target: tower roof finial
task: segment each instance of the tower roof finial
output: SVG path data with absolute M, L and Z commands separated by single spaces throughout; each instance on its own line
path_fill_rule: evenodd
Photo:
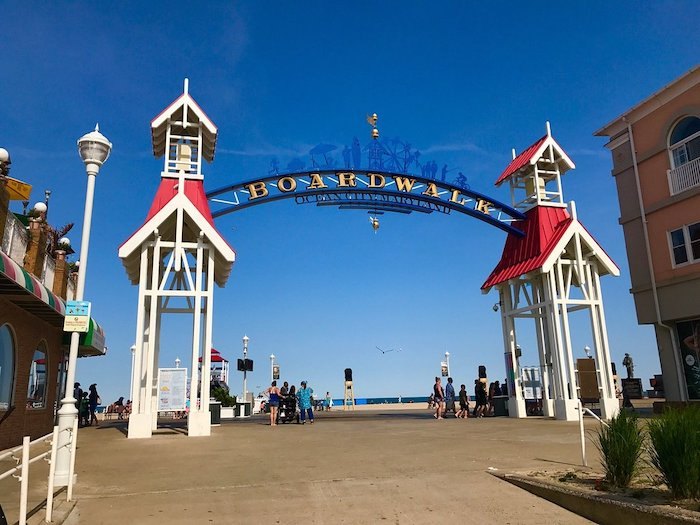
M 189 88 L 189 80 L 190 79 L 186 78 L 184 80 L 184 94 L 188 94 Z
M 547 136 L 550 137 L 551 137 L 551 129 L 550 122 L 548 121 L 546 121 L 546 128 Z

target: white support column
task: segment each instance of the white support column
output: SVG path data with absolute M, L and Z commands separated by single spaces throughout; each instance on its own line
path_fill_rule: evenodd
M 209 412 L 210 386 L 211 376 L 210 372 L 211 366 L 211 354 L 213 327 L 213 314 L 214 270 L 214 258 L 212 246 L 208 246 L 206 251 L 207 259 L 207 269 L 206 274 L 207 282 L 205 295 L 206 299 L 204 342 L 203 352 L 204 354 L 203 365 L 203 371 L 206 370 L 202 378 L 202 403 L 206 405 L 206 412 L 209 417 L 209 423 L 211 426 L 211 416 Z M 222 364 L 222 373 L 223 371 L 223 362 Z
M 157 373 L 159 366 L 160 340 L 160 332 L 162 313 L 162 298 L 157 294 L 151 299 L 155 300 L 156 305 L 155 310 L 155 331 L 153 339 L 154 357 L 154 381 L 151 390 L 152 399 L 151 410 L 152 417 L 151 420 L 151 425 L 152 431 L 157 430 L 158 418 L 158 396 Z
M 542 395 L 542 403 L 543 415 L 547 417 L 554 417 L 554 404 L 550 392 L 550 384 L 551 364 L 548 363 L 547 356 L 547 343 L 545 323 L 545 318 L 546 312 L 544 308 L 537 308 L 535 312 L 538 315 L 535 319 L 538 353 L 540 362 L 540 371 Z M 545 300 L 543 290 L 543 276 L 539 276 L 533 282 L 533 300 L 535 304 L 542 304 Z
M 566 391 L 566 402 L 560 406 L 564 411 L 557 410 L 556 418 L 560 419 L 564 419 L 572 421 L 578 419 L 577 406 L 578 408 L 578 383 L 575 370 L 573 356 L 568 315 L 567 300 L 564 282 L 561 260 L 558 260 L 555 266 L 558 283 L 557 294 L 555 301 L 557 305 L 557 315 L 561 317 L 561 333 L 559 337 L 563 344 L 561 355 L 564 359 L 564 363 L 568 374 L 568 387 Z
M 188 436 L 210 436 L 210 419 L 208 398 L 199 397 L 199 406 L 197 402 L 199 385 L 197 369 L 199 357 L 204 354 L 201 352 L 202 340 L 202 306 L 203 254 L 204 244 L 200 235 L 197 244 L 194 307 L 192 362 L 193 370 L 190 391 L 190 413 L 188 419 Z M 202 377 L 202 385 L 209 372 L 202 367 L 201 373 Z M 204 365 L 204 358 L 201 363 Z
M 135 354 L 133 360 L 133 367 L 132 376 L 133 378 L 131 395 L 132 407 L 132 414 L 136 414 L 141 412 L 141 406 L 140 395 L 142 371 L 142 361 L 144 337 L 144 321 L 146 310 L 146 299 L 148 256 L 148 247 L 145 243 L 141 248 L 140 269 L 140 276 L 137 309 L 137 316 L 135 340 Z
M 139 388 L 139 412 L 130 414 L 129 425 L 129 438 L 150 438 L 152 434 L 153 408 L 153 388 L 154 376 L 155 344 L 158 336 L 156 328 L 156 322 L 158 314 L 158 294 L 160 271 L 160 235 L 158 235 L 152 249 L 150 276 L 148 276 L 148 268 L 144 271 L 142 259 L 141 264 L 141 280 L 147 282 L 146 301 L 147 305 L 144 323 L 147 327 L 147 343 L 137 341 L 137 356 L 141 353 L 140 365 L 141 371 L 138 378 Z
M 509 397 L 508 402 L 509 416 L 516 418 L 523 418 L 527 416 L 524 398 L 523 398 L 521 373 L 518 360 L 515 354 L 516 345 L 514 320 L 512 314 L 513 297 L 510 283 L 504 283 L 499 289 L 501 301 L 501 313 L 504 342 L 504 356 L 507 373 L 512 368 L 512 376 L 508 377 L 511 384 L 508 389 Z
M 564 351 L 564 345 L 561 322 L 559 307 L 558 289 L 555 276 L 556 270 L 556 265 L 548 273 L 548 292 L 551 301 L 550 312 L 551 319 L 550 324 L 550 339 L 555 342 L 556 348 L 553 371 L 556 387 L 556 393 L 554 403 L 554 412 L 557 419 L 573 420 L 573 418 L 576 414 L 577 403 L 573 403 L 570 394 L 570 379 L 567 377 L 568 373 L 568 366 Z
M 592 292 L 595 303 L 591 309 L 591 321 L 596 342 L 596 357 L 599 369 L 600 393 L 600 405 L 602 418 L 608 420 L 617 415 L 620 409 L 619 402 L 615 393 L 608 339 L 603 305 L 602 292 L 598 270 L 596 264 L 591 264 L 591 274 Z

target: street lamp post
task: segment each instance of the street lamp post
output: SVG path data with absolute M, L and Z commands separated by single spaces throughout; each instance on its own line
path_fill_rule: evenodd
M 96 177 L 102 165 L 110 155 L 112 144 L 99 131 L 99 126 L 95 126 L 95 130 L 81 137 L 77 142 L 79 153 L 85 165 L 87 174 L 87 185 L 80 254 L 81 261 L 76 291 L 75 300 L 83 301 L 87 270 L 89 245 L 94 193 Z M 72 331 L 71 335 L 66 384 L 66 392 L 58 412 L 58 424 L 59 428 L 58 443 L 54 481 L 55 486 L 68 486 L 70 466 L 72 461 L 69 432 L 73 429 L 78 413 L 73 396 L 73 385 L 75 381 L 77 358 L 80 334 Z
M 274 381 L 274 361 L 275 357 L 274 354 L 272 354 L 270 355 L 271 367 L 271 382 Z
M 449 356 L 450 356 L 449 352 L 445 352 L 445 360 L 447 368 L 447 371 L 448 377 L 451 377 L 450 369 Z
M 247 401 L 247 369 L 246 362 L 248 349 L 248 345 L 249 339 L 247 335 L 244 335 L 243 340 L 243 349 L 244 365 L 243 388 L 243 399 L 244 405 Z

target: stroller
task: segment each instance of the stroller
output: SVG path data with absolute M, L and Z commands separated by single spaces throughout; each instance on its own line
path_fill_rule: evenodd
M 296 410 L 297 404 L 296 396 L 285 396 L 280 399 L 279 409 L 277 414 L 276 423 L 286 423 L 294 421 L 299 424 L 300 417 Z

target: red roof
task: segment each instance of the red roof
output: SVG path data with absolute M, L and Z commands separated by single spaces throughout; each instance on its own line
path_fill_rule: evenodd
M 481 288 L 484 290 L 513 278 L 523 275 L 541 267 L 565 233 L 573 221 L 567 210 L 560 207 L 537 206 L 525 212 L 526 220 L 514 222 L 513 226 L 523 231 L 525 235 L 521 237 L 509 233 L 506 241 L 501 259 Z
M 228 360 L 222 357 L 219 351 L 213 348 L 211 350 L 211 362 L 228 362 Z M 202 358 L 200 357 L 198 361 L 201 363 L 202 362 Z
M 213 226 L 213 220 L 203 187 L 203 181 L 199 180 L 184 180 L 185 187 L 184 192 L 186 197 L 191 201 L 206 220 Z M 178 193 L 178 179 L 162 178 L 160 185 L 144 223 L 148 222 L 155 215 Z
M 514 159 L 511 162 L 499 177 L 495 183 L 496 186 L 498 186 L 519 170 L 529 162 L 530 162 L 537 151 L 548 137 L 548 135 L 545 135 L 525 150 Z

